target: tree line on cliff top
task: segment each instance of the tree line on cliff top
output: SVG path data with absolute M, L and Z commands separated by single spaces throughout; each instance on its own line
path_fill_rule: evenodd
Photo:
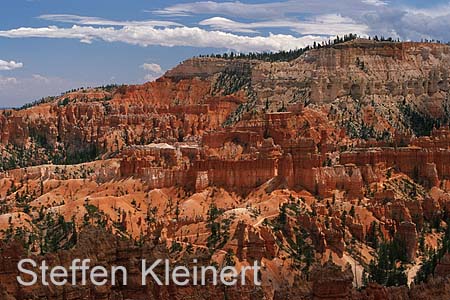
M 287 61 L 291 61 L 299 57 L 308 51 L 313 49 L 328 48 L 333 46 L 339 44 L 351 41 L 360 38 L 358 35 L 350 33 L 341 37 L 339 36 L 332 40 L 330 39 L 326 42 L 319 43 L 315 42 L 311 45 L 301 48 L 289 50 L 284 50 L 277 52 L 258 52 L 240 53 L 230 52 L 221 54 L 217 54 L 201 55 L 198 57 L 230 59 L 231 60 L 236 59 L 259 60 L 271 62 Z M 374 37 L 368 37 L 369 40 L 373 40 L 379 42 L 400 42 L 400 39 L 396 39 L 389 37 L 379 36 L 375 35 Z M 431 40 L 425 39 L 420 42 L 441 43 L 441 41 L 437 40 Z

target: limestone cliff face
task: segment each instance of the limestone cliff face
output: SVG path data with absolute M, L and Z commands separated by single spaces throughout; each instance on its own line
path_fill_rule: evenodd
M 378 96 L 387 95 L 391 97 L 404 96 L 425 97 L 432 102 L 441 92 L 448 93 L 448 72 L 446 67 L 450 62 L 450 51 L 448 46 L 435 44 L 405 43 L 380 43 L 373 41 L 358 40 L 326 49 L 311 50 L 293 62 L 285 63 L 264 63 L 256 67 L 253 76 L 254 82 L 268 96 L 276 96 L 279 100 L 290 101 L 294 95 L 301 95 L 305 97 L 310 97 L 312 102 L 316 103 L 331 102 L 340 97 L 350 96 L 356 99 L 362 99 L 366 96 Z M 277 87 L 273 91 L 269 92 L 270 87 Z M 424 105 L 432 105 L 430 102 Z
M 259 62 L 257 61 L 234 60 L 211 58 L 193 58 L 187 60 L 183 62 L 173 69 L 168 71 L 165 75 L 165 77 L 172 78 L 176 80 L 183 79 L 199 77 L 202 78 L 209 78 L 222 72 L 226 71 L 231 71 L 238 74 L 243 75 L 249 72 L 251 66 L 256 64 Z

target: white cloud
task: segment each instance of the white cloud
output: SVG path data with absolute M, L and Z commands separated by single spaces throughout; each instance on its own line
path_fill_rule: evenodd
M 33 73 L 32 78 L 35 80 L 39 82 L 46 83 L 50 83 L 51 80 L 48 78 L 39 74 L 34 74 Z
M 7 71 L 15 69 L 21 68 L 23 67 L 23 63 L 12 61 L 7 62 L 9 61 L 0 60 L 0 71 Z
M 220 17 L 214 17 L 212 18 L 206 19 L 200 22 L 199 21 L 199 25 L 208 26 L 216 30 L 222 30 L 234 32 L 249 33 L 256 33 L 259 32 L 253 29 L 257 28 L 264 28 L 268 22 L 250 23 L 242 23 L 231 20 L 226 18 Z M 275 26 L 276 26 L 275 22 L 270 23 Z
M 320 0 L 311 1 L 309 0 L 291 0 L 286 1 L 251 4 L 238 1 L 232 2 L 225 2 L 203 1 L 179 4 L 173 5 L 153 12 L 160 15 L 175 16 L 185 16 L 203 14 L 208 14 L 224 16 L 239 17 L 253 19 L 269 19 L 296 13 L 303 14 L 324 14 L 340 12 L 343 13 L 347 11 L 366 11 L 374 7 L 380 6 L 385 1 L 377 0 L 342 0 L 338 1 Z
M 385 1 L 379 0 L 363 0 L 362 2 L 370 5 L 377 6 L 386 6 L 389 4 Z
M 301 34 L 324 35 L 332 36 L 352 33 L 361 35 L 365 35 L 368 31 L 368 26 L 361 23 L 357 23 L 350 18 L 334 14 L 328 15 L 320 15 L 303 21 L 286 19 L 281 21 L 267 21 L 247 23 L 238 22 L 228 19 L 220 17 L 215 17 L 201 21 L 199 24 L 204 26 L 208 26 L 216 30 L 247 33 L 254 33 L 258 32 L 257 29 L 286 28 Z
M 418 9 L 418 8 L 405 7 L 404 10 L 407 14 L 414 15 L 424 15 L 433 18 L 445 16 L 448 16 L 450 13 L 450 3 L 440 5 L 426 8 L 422 8 Z
M 162 76 L 164 72 L 161 66 L 155 63 L 145 63 L 139 67 L 145 70 L 148 74 L 145 75 L 144 78 L 145 81 L 153 81 L 158 78 Z
M 153 73 L 161 73 L 162 71 L 162 69 L 160 65 L 153 63 L 145 63 L 140 67 L 147 71 Z
M 272 51 L 293 49 L 303 47 L 311 44 L 315 41 L 320 42 L 327 38 L 310 35 L 299 37 L 282 34 L 270 34 L 267 36 L 246 36 L 233 34 L 220 31 L 210 31 L 195 27 L 156 28 L 141 26 L 125 26 L 119 29 L 112 27 L 103 27 L 97 28 L 90 26 L 81 26 L 75 25 L 70 28 L 64 28 L 53 26 L 38 28 L 31 28 L 25 27 L 3 31 L 0 31 L 0 37 L 19 38 L 39 37 L 42 38 L 56 38 L 77 39 L 84 42 L 91 42 L 95 40 L 102 40 L 108 42 L 121 42 L 134 45 L 147 46 L 157 45 L 170 47 L 179 46 L 205 47 L 230 49 L 242 52 L 253 51 Z
M 67 14 L 46 14 L 38 17 L 39 19 L 56 22 L 67 23 L 82 25 L 88 25 L 111 26 L 140 26 L 159 27 L 182 26 L 181 24 L 175 22 L 167 21 L 152 20 L 142 21 L 117 21 L 111 20 L 95 17 L 82 16 Z
M 425 9 L 419 9 L 411 7 L 379 8 L 379 10 L 362 14 L 353 18 L 368 25 L 370 29 L 369 33 L 372 35 L 378 35 L 391 36 L 395 38 L 399 38 L 405 40 L 410 40 L 431 39 L 440 40 L 445 42 L 450 41 L 450 31 L 447 29 L 450 28 L 450 5 L 439 5 Z
M 14 85 L 18 83 L 18 80 L 16 78 L 12 77 L 8 77 L 0 76 L 0 89 L 5 87 L 7 86 Z

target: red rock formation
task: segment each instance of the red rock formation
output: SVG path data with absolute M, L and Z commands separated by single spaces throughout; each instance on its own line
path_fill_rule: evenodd
M 260 231 L 242 222 L 240 222 L 237 227 L 231 244 L 237 250 L 235 251 L 237 258 L 241 261 L 249 261 L 252 265 L 254 261 L 260 261 L 264 258 L 271 258 L 275 257 L 275 252 L 276 248 L 275 243 L 275 239 L 271 233 L 267 230 Z
M 397 236 L 401 242 L 405 245 L 407 258 L 409 261 L 413 261 L 416 257 L 418 237 L 415 224 L 411 222 L 401 222 L 398 227 L 397 230 Z
M 313 299 L 351 299 L 351 295 L 353 276 L 351 269 L 349 265 L 343 272 L 340 266 L 335 265 L 331 262 L 327 262 L 324 266 L 316 266 L 311 272 L 310 278 L 313 284 L 312 289 Z
M 384 149 L 375 149 L 371 151 L 361 150 L 357 152 L 352 152 L 342 153 L 340 159 L 341 163 L 345 164 L 350 163 L 354 163 L 359 166 L 383 164 L 386 168 L 393 167 L 397 168 L 402 172 L 413 178 L 417 178 L 430 186 L 436 186 L 439 182 L 439 178 L 447 178 L 450 174 L 446 166 L 450 159 L 450 152 L 447 150 L 428 151 L 427 149 L 415 148 L 400 148 L 396 150 L 391 148 Z

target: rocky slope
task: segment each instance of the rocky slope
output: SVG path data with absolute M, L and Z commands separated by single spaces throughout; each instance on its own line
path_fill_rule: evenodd
M 214 299 L 218 297 L 230 299 L 436 299 L 436 294 L 445 299 L 450 295 L 448 276 L 450 190 L 450 133 L 448 121 L 450 46 L 429 43 L 399 43 L 356 40 L 310 51 L 290 61 L 264 60 L 241 58 L 195 58 L 185 61 L 156 81 L 139 86 L 123 86 L 78 90 L 20 110 L 1 111 L 0 231 L 2 238 L 0 280 L 4 299 L 143 299 L 150 294 L 159 299 Z M 256 260 L 263 262 L 262 287 L 204 288 L 199 292 L 192 287 L 145 290 L 137 286 L 97 290 L 93 287 L 71 290 L 49 287 L 21 288 L 15 282 L 15 260 L 28 254 L 63 262 L 82 253 L 106 265 L 162 255 L 182 263 L 196 256 L 206 263 L 232 263 L 241 268 Z

